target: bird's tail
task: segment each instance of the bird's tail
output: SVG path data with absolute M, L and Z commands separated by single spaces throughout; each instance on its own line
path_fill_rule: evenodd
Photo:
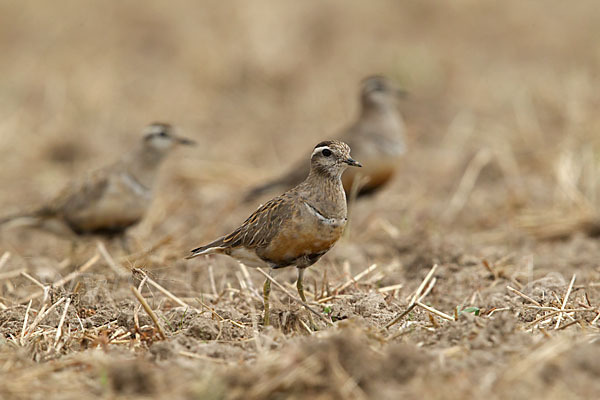
M 191 254 L 184 258 L 186 259 L 191 259 L 202 255 L 215 254 L 223 253 L 225 249 L 223 245 L 223 240 L 222 238 L 215 241 L 204 246 L 199 247 L 191 250 Z
M 47 208 L 42 208 L 29 212 L 22 212 L 9 215 L 0 218 L 0 226 L 2 225 L 9 224 L 17 226 L 21 226 L 32 227 L 38 226 L 43 223 L 43 221 L 53 216 L 55 214 Z

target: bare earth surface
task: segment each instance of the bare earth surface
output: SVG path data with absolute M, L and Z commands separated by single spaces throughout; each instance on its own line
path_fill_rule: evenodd
M 567 2 L 395 1 L 272 2 L 266 1 L 84 2 L 63 0 L 50 2 L 0 2 L 0 160 L 0 217 L 38 205 L 54 195 L 70 179 L 111 162 L 137 141 L 143 126 L 156 120 L 171 122 L 200 145 L 180 150 L 166 163 L 151 212 L 131 233 L 129 253 L 119 243 L 98 238 L 69 239 L 22 228 L 0 227 L 0 399 L 156 398 L 224 399 L 511 398 L 535 399 L 598 398 L 600 391 L 600 241 L 593 236 L 600 199 L 600 14 L 594 1 Z M 351 205 L 351 227 L 341 242 L 305 275 L 310 305 L 322 315 L 317 333 L 307 329 L 307 313 L 279 287 L 272 290 L 272 327 L 262 327 L 261 274 L 220 256 L 183 261 L 189 250 L 235 228 L 258 205 L 240 203 L 246 190 L 307 156 L 315 143 L 331 137 L 355 116 L 357 81 L 374 72 L 391 76 L 411 93 L 400 105 L 407 122 L 409 150 L 392 184 L 380 193 Z M 274 276 L 287 292 L 295 294 L 295 270 L 287 269 Z M 153 321 L 131 289 L 138 287 L 157 321 Z M 419 298 L 418 303 L 393 326 L 385 327 Z

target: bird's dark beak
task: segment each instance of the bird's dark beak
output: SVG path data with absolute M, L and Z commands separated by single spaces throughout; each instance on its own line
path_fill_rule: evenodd
M 347 165 L 358 167 L 362 167 L 362 164 L 359 162 L 351 158 L 349 158 L 344 161 Z
M 177 137 L 176 140 L 178 144 L 190 146 L 196 145 L 196 142 L 190 139 L 185 138 L 181 137 Z

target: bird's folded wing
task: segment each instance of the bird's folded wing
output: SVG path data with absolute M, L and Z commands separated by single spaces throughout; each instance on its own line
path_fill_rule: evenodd
M 85 178 L 72 184 L 67 187 L 50 203 L 49 208 L 56 210 L 57 213 L 74 213 L 92 207 L 102 199 L 108 188 L 110 179 L 110 175 L 103 170 L 99 170 Z
M 264 247 L 268 245 L 273 237 L 277 234 L 281 226 L 294 215 L 298 208 L 299 200 L 293 196 L 286 193 L 269 201 L 257 209 L 240 227 L 230 234 L 223 238 L 223 245 L 229 247 L 236 247 L 243 246 L 249 248 L 255 248 Z

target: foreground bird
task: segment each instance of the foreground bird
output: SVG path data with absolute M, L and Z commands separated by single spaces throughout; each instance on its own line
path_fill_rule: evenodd
M 160 165 L 167 154 L 178 144 L 191 145 L 193 141 L 175 136 L 170 125 L 162 123 L 154 123 L 146 127 L 143 138 L 136 148 L 122 157 L 118 162 L 103 169 L 98 170 L 66 187 L 59 195 L 46 205 L 32 211 L 0 219 L 0 224 L 21 219 L 22 225 L 48 229 L 54 232 L 82 234 L 98 234 L 115 235 L 123 233 L 126 229 L 138 223 L 144 216 L 152 199 L 152 191 Z
M 297 290 L 302 300 L 306 303 L 303 287 L 303 277 L 305 269 L 319 260 L 338 240 L 342 234 L 347 221 L 346 197 L 341 180 L 342 173 L 349 166 L 361 167 L 361 164 L 350 157 L 350 147 L 341 141 L 333 140 L 318 143 L 311 154 L 310 171 L 305 180 L 295 187 L 261 206 L 235 231 L 204 246 L 194 249 L 187 259 L 207 254 L 226 254 L 251 267 L 268 267 L 272 270 L 289 266 L 296 266 L 298 270 Z M 266 279 L 263 290 L 264 302 L 264 325 L 269 325 L 269 304 L 270 280 Z M 309 312 L 310 324 L 315 325 Z
M 405 93 L 397 88 L 390 80 L 381 76 L 372 76 L 362 80 L 360 97 L 361 107 L 359 116 L 353 124 L 343 131 L 339 138 L 353 149 L 355 157 L 363 162 L 366 167 L 359 171 L 351 169 L 343 174 L 342 181 L 346 194 L 350 194 L 354 184 L 358 185 L 356 188 L 358 196 L 369 194 L 380 188 L 392 178 L 398 165 L 398 162 L 405 150 L 404 132 L 405 126 L 402 117 L 399 112 L 397 102 Z M 250 201 L 263 194 L 275 189 L 287 189 L 301 182 L 308 172 L 306 164 L 299 163 L 287 173 L 277 179 L 253 189 L 247 194 L 245 200 Z

